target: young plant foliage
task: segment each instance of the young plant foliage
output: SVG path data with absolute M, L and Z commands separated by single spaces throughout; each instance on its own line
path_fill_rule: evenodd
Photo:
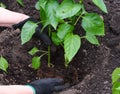
M 92 44 L 98 45 L 100 44 L 97 38 L 98 36 L 102 36 L 105 35 L 104 23 L 102 18 L 101 18 L 99 14 L 95 13 L 90 13 L 85 10 L 85 6 L 84 5 L 83 0 L 79 0 L 79 2 L 77 2 L 74 0 L 62 0 L 61 2 L 57 2 L 60 0 L 38 0 L 35 5 L 36 9 L 40 12 L 40 21 L 42 24 L 43 25 L 42 32 L 44 32 L 44 28 L 48 27 L 49 38 L 50 36 L 51 38 L 53 43 L 57 46 L 62 46 L 64 50 L 65 66 L 69 66 L 68 65 L 73 59 L 79 50 L 82 44 L 81 39 L 84 38 L 90 42 Z M 22 43 L 23 44 L 29 41 L 32 37 L 32 36 L 35 32 L 35 28 L 37 27 L 37 23 L 27 22 L 23 27 L 21 35 Z M 107 9 L 103 1 L 104 0 L 92 0 L 93 3 L 103 11 L 106 13 L 107 13 Z M 79 29 L 79 32 L 75 32 L 75 28 L 77 24 L 80 20 L 81 21 L 81 25 L 85 32 L 81 33 L 86 35 L 82 35 L 84 36 L 79 35 L 81 31 Z M 48 46 L 48 52 L 43 53 L 42 57 L 43 56 L 47 54 L 48 56 L 48 65 L 50 65 L 50 46 Z M 38 62 L 40 59 L 41 58 L 35 57 L 32 61 Z M 31 55 L 35 54 L 32 52 L 29 52 L 32 53 Z M 35 69 L 39 67 L 34 67 Z M 37 62 L 36 66 L 38 64 Z M 34 60 L 35 59 L 37 60 Z
M 62 44 L 63 40 L 58 37 L 56 32 L 52 32 L 52 40 L 54 44 L 58 46 L 58 45 Z
M 106 6 L 107 5 L 105 5 L 103 0 L 92 0 L 95 5 L 100 8 L 103 12 L 108 13 Z
M 60 24 L 57 30 L 57 36 L 62 40 L 64 40 L 65 36 L 69 33 L 72 33 L 74 29 L 74 26 L 70 25 L 71 24 L 63 23 L 65 24 Z
M 120 68 L 117 68 L 113 71 L 112 76 L 112 86 L 113 84 L 112 89 L 112 94 L 119 94 L 120 92 Z
M 64 44 L 65 56 L 65 63 L 66 61 L 65 65 L 67 66 L 76 54 L 78 51 L 81 45 L 81 41 L 80 36 L 76 35 L 74 35 L 71 33 L 67 35 L 64 40 Z
M 69 18 L 73 16 L 79 12 L 81 8 L 81 4 L 74 3 L 73 0 L 63 0 L 63 1 L 59 6 L 56 12 L 57 17 L 60 19 L 64 19 Z
M 105 33 L 104 30 L 105 32 L 104 27 L 104 23 L 102 19 L 98 14 L 94 13 L 86 13 L 82 20 L 82 26 L 86 32 L 90 33 L 94 35 L 105 35 Z
M 0 69 L 6 72 L 7 72 L 8 64 L 7 60 L 2 56 L 0 56 Z
M 32 66 L 35 70 L 39 68 L 41 64 L 40 60 L 41 58 L 37 56 L 38 57 L 33 57 L 32 60 Z
M 35 54 L 40 51 L 39 50 L 37 47 L 35 47 L 31 49 L 28 53 L 33 56 Z
M 5 4 L 0 2 L 0 7 L 5 8 L 6 8 L 6 5 Z
M 46 56 L 47 52 L 43 50 L 40 50 L 36 47 L 34 47 L 28 52 L 31 56 L 32 54 L 32 68 L 34 68 L 36 70 L 40 68 L 41 63 L 41 59 L 45 54 Z M 35 55 L 38 53 L 42 53 L 41 54 L 40 56 Z
M 24 0 L 15 0 L 22 6 L 24 6 L 23 1 Z
M 35 30 L 38 26 L 36 23 L 29 21 L 27 22 L 26 22 L 22 29 L 21 36 L 22 44 L 24 44 L 30 40 L 35 32 Z

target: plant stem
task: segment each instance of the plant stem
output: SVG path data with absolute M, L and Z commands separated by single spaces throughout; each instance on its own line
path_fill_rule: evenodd
M 49 68 L 51 64 L 50 61 L 50 56 L 51 58 L 50 51 L 50 46 L 48 46 L 48 66 Z M 50 38 L 51 29 L 49 25 L 49 32 L 48 30 L 49 36 Z
M 47 53 L 48 52 L 44 53 L 41 55 L 40 54 L 40 58 L 47 54 Z
M 82 36 L 81 39 L 86 38 L 86 36 Z
M 50 46 L 48 46 L 48 66 L 49 68 L 51 64 L 50 61 Z
M 40 51 L 38 52 L 47 53 L 47 51 L 42 50 L 38 50 Z
M 83 16 L 81 14 L 77 19 L 75 23 L 74 24 L 75 27 L 81 17 Z

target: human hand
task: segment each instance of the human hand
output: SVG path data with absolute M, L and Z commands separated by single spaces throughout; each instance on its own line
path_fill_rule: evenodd
M 47 30 L 45 30 L 42 32 L 41 33 L 42 24 L 38 24 L 38 26 L 35 30 L 35 32 L 33 36 L 35 38 L 39 39 L 45 43 L 47 45 L 51 45 L 51 41 L 47 34 Z M 14 29 L 18 29 L 17 28 L 21 30 L 23 26 L 27 21 L 31 21 L 37 23 L 37 22 L 38 21 L 33 18 L 28 18 L 22 21 L 17 24 L 14 24 L 13 27 Z
M 62 90 L 66 88 L 65 84 L 64 86 L 63 83 L 63 79 L 57 78 L 44 78 L 46 79 L 37 80 L 30 83 L 29 85 L 33 87 L 34 88 L 36 93 L 34 94 L 52 94 L 53 92 L 57 92 Z

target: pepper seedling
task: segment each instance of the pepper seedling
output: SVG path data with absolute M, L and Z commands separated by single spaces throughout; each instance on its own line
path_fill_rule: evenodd
M 53 43 L 57 46 L 62 46 L 64 50 L 65 66 L 67 67 L 79 50 L 82 44 L 81 41 L 83 38 L 89 41 L 91 44 L 98 45 L 100 44 L 97 38 L 97 36 L 104 36 L 105 34 L 104 24 L 103 20 L 100 16 L 99 14 L 91 12 L 91 13 L 86 11 L 85 8 L 83 1 L 85 0 L 79 0 L 79 2 L 78 2 L 74 0 L 62 0 L 62 2 L 60 2 L 57 0 L 38 0 L 35 6 L 36 8 L 40 13 L 40 22 L 37 22 L 40 23 L 43 25 L 42 32 L 44 32 L 44 28 L 47 27 L 48 27 L 49 37 L 51 37 Z M 23 26 L 21 37 L 22 43 L 23 44 L 29 41 L 31 38 L 32 37 L 28 35 L 33 35 L 36 27 L 37 23 L 33 23 L 32 24 L 28 22 Z M 107 9 L 105 5 L 103 0 L 92 0 L 93 3 L 104 12 L 107 13 Z M 74 33 L 75 29 L 76 24 L 77 26 L 78 21 L 81 21 L 81 25 L 85 32 L 85 34 L 84 36 L 80 36 L 80 35 Z M 48 66 L 50 66 L 51 65 L 50 60 L 50 46 L 48 46 L 48 54 L 47 52 L 48 58 Z M 39 59 L 37 58 L 33 58 L 37 61 Z M 25 31 L 29 31 L 30 32 L 25 32 Z M 81 32 L 80 30 L 79 32 Z M 35 61 L 34 59 L 33 61 Z

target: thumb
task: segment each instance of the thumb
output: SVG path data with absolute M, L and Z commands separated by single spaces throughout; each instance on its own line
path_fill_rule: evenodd
M 42 41 L 47 45 L 51 45 L 51 41 L 48 35 L 46 34 L 48 33 L 43 32 L 45 31 L 41 32 L 41 25 L 40 25 L 36 28 L 35 32 L 36 31 L 34 35 L 32 36 L 38 38 Z
M 64 85 L 56 86 L 54 87 L 54 91 L 57 92 L 61 91 L 70 87 L 70 84 L 68 83 Z
M 47 45 L 51 45 L 51 41 L 49 37 L 47 37 L 49 36 L 44 33 L 41 33 L 39 38 Z

